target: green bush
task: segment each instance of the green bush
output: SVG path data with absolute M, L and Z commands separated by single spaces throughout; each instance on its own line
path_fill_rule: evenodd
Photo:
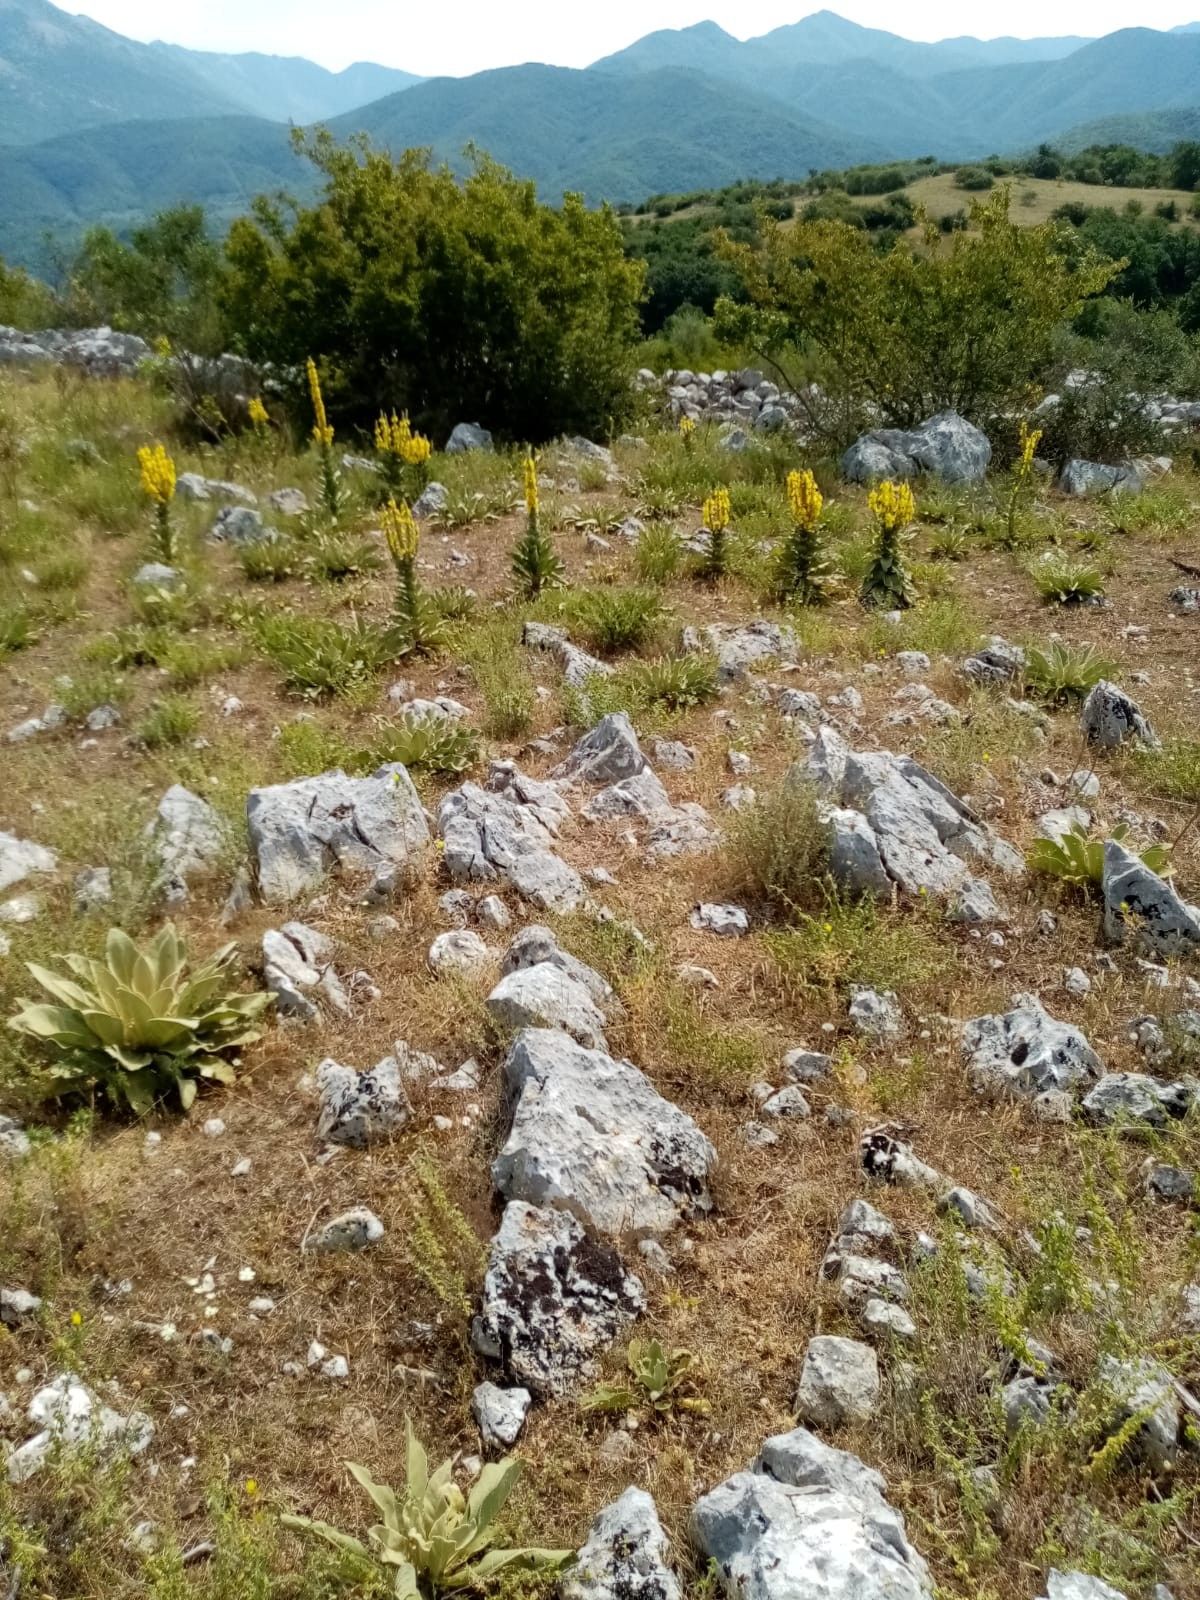
M 72 954 L 61 958 L 74 976 L 70 979 L 30 962 L 27 970 L 54 1003 L 20 1002 L 22 1008 L 8 1023 L 13 1030 L 46 1045 L 55 1058 L 49 1073 L 64 1094 L 98 1091 L 114 1103 L 144 1116 L 165 1093 L 175 1091 L 185 1111 L 195 1099 L 198 1078 L 230 1083 L 235 1073 L 228 1057 L 260 1036 L 253 1024 L 271 1002 L 270 994 L 232 994 L 229 981 L 236 945 L 228 944 L 189 974 L 186 948 L 170 923 L 141 951 L 121 929 L 109 930 L 103 961 Z
M 599 434 L 628 408 L 643 268 L 625 258 L 619 224 L 609 209 L 589 210 L 573 195 L 558 206 L 538 205 L 534 188 L 481 155 L 461 183 L 425 151 L 410 150 L 395 158 L 360 141 L 342 148 L 323 131 L 296 141 L 325 184 L 318 204 L 293 212 L 265 201 L 230 229 L 222 301 L 231 326 L 249 355 L 297 371 L 311 354 L 321 362 L 330 414 L 367 427 L 381 411 L 406 408 L 422 431 L 438 435 L 467 417 L 513 438 L 540 441 L 559 434 Z
M 255 636 L 259 649 L 282 673 L 286 689 L 310 700 L 332 695 L 352 695 L 363 692 L 393 653 L 386 633 L 355 615 L 347 625 L 333 620 L 270 614 L 257 620 Z
M 168 695 L 156 702 L 144 718 L 138 723 L 135 731 L 136 737 L 144 747 L 151 750 L 183 744 L 194 736 L 199 726 L 199 712 L 190 702 L 178 695 Z
M 565 606 L 568 615 L 580 629 L 587 644 L 601 655 L 612 655 L 624 650 L 637 649 L 651 638 L 663 621 L 665 609 L 661 594 L 654 588 L 609 588 L 582 591 L 570 597 Z
M 724 856 L 731 892 L 757 895 L 790 915 L 811 903 L 824 878 L 827 854 L 827 831 L 821 820 L 819 800 L 813 787 L 801 782 L 786 781 L 746 810 L 735 813 L 725 828 Z
M 967 166 L 958 169 L 955 174 L 954 181 L 956 187 L 968 191 L 987 191 L 994 187 L 994 176 L 983 167 Z

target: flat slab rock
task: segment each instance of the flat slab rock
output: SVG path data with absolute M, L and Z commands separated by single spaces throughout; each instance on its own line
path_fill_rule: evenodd
M 983 922 L 999 919 L 1000 912 L 988 883 L 969 872 L 966 862 L 995 867 L 1015 878 L 1024 875 L 1024 861 L 1017 851 L 981 824 L 969 807 L 913 758 L 885 752 L 856 753 L 833 727 L 820 728 L 807 757 L 791 769 L 791 781 L 812 783 L 830 804 L 825 814 L 830 831 L 831 866 L 841 886 L 853 895 L 890 893 L 893 886 L 911 895 L 932 895 L 949 903 L 951 920 Z
M 767 1440 L 760 1456 L 750 1469 L 736 1474 L 698 1501 L 691 1518 L 692 1537 L 701 1552 L 716 1564 L 720 1582 L 730 1600 L 933 1600 L 933 1584 L 924 1560 L 909 1541 L 902 1516 L 887 1502 L 885 1480 L 853 1454 L 832 1448 L 803 1428 Z
M 584 884 L 578 873 L 551 848 L 571 812 L 557 785 L 528 778 L 511 762 L 497 762 L 491 767 L 486 788 L 469 781 L 443 798 L 437 813 L 437 832 L 443 843 L 442 863 L 452 882 L 501 881 L 541 910 L 567 911 L 577 908 L 585 898 Z
M 579 1551 L 576 1564 L 567 1572 L 561 1586 L 562 1600 L 680 1600 L 680 1586 L 668 1563 L 669 1545 L 652 1497 L 640 1488 L 630 1487 L 615 1501 L 603 1508 L 593 1521 L 586 1542 Z
M 965 1023 L 961 1043 L 962 1054 L 971 1085 L 984 1093 L 1030 1099 L 1048 1090 L 1069 1091 L 1096 1081 L 1105 1071 L 1103 1062 L 1080 1029 L 1052 1018 L 1035 995 L 1020 995 L 1010 1012 L 981 1016 Z
M 588 1235 L 580 1223 L 565 1211 L 540 1208 L 515 1199 L 506 1206 L 499 1230 L 491 1244 L 480 1312 L 473 1323 L 472 1340 L 476 1352 L 501 1364 L 510 1378 L 538 1395 L 561 1395 L 597 1376 L 597 1357 L 625 1330 L 647 1305 L 641 1280 L 626 1270 L 613 1247 Z
M 528 1029 L 515 1041 L 504 1064 L 505 1080 L 516 1098 L 512 1130 L 492 1169 L 495 1185 L 503 1196 L 570 1211 L 601 1233 L 663 1233 L 681 1218 L 706 1213 L 713 1205 L 707 1182 L 717 1160 L 715 1149 L 690 1116 L 662 1097 L 634 1064 L 581 1046 L 557 1030 Z
M 503 976 L 488 996 L 485 1003 L 489 1014 L 502 1027 L 510 1030 L 543 1028 L 562 1031 L 582 1045 L 602 1051 L 606 1046 L 603 1017 L 587 988 L 561 967 L 549 961 L 519 968 Z
M 332 871 L 368 878 L 388 869 L 408 871 L 420 864 L 430 841 L 429 829 L 420 799 L 405 767 L 392 762 L 368 777 L 350 777 L 340 770 L 251 791 L 247 801 L 247 826 L 262 899 L 269 904 L 285 903 L 319 888 Z

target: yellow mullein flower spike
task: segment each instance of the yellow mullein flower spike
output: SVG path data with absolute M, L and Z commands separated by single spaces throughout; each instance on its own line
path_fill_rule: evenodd
M 787 480 L 787 491 L 789 504 L 794 523 L 798 527 L 811 532 L 815 527 L 823 506 L 823 498 L 810 469 L 789 472 Z
M 160 506 L 168 506 L 174 496 L 176 484 L 176 472 L 174 463 L 160 442 L 153 447 L 145 446 L 139 448 L 137 454 L 141 477 L 141 485 L 145 495 Z
M 307 374 L 311 400 L 315 419 L 312 435 L 315 442 L 324 447 L 330 446 L 334 438 L 334 431 L 328 422 L 318 371 L 314 360 L 310 356 L 307 361 Z
M 889 480 L 883 480 L 868 494 L 868 505 L 882 527 L 889 532 L 897 531 L 913 521 L 915 514 L 915 501 L 910 486 L 905 482 L 896 483 Z
M 525 504 L 529 516 L 534 517 L 538 514 L 540 502 L 537 467 L 534 458 L 530 455 L 525 458 L 523 464 L 523 485 Z
M 249 401 L 247 410 L 250 423 L 256 428 L 266 427 L 269 421 L 269 414 L 262 399 L 255 395 Z
M 695 432 L 696 426 L 695 420 L 690 416 L 685 414 L 680 417 L 678 426 L 678 430 L 681 436 L 685 439 L 689 438 Z
M 1020 428 L 1020 469 L 1023 474 L 1027 474 L 1031 468 L 1035 452 L 1043 434 L 1041 429 L 1030 430 L 1026 422 L 1022 420 Z
M 390 498 L 381 513 L 382 526 L 389 552 L 397 564 L 415 558 L 419 542 L 419 529 L 407 503 Z
M 411 465 L 421 465 L 429 460 L 432 451 L 431 440 L 417 433 L 413 433 L 405 439 L 399 453 L 406 464 Z
M 724 488 L 716 488 L 705 499 L 702 512 L 704 525 L 710 532 L 721 533 L 728 528 L 731 518 L 731 505 L 729 491 Z

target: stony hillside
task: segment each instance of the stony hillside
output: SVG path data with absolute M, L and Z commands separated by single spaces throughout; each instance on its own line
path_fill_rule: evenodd
M 137 376 L 138 343 L 111 336 L 6 343 L 0 386 L 1 1002 L 0 1062 L 0 1595 L 232 1600 L 447 1592 L 456 1573 L 389 1567 L 283 1518 L 315 1518 L 364 1542 L 377 1514 L 343 1462 L 419 1499 L 423 1457 L 454 1464 L 405 1515 L 479 1518 L 500 1549 L 535 1547 L 492 1585 L 504 1595 L 779 1600 L 1188 1600 L 1200 1593 L 1200 1256 L 1197 1227 L 1200 740 L 1196 731 L 1200 484 L 1189 465 L 1199 409 L 1161 401 L 1162 458 L 1014 477 L 959 418 L 859 441 L 841 463 L 806 460 L 788 431 L 795 404 L 757 374 L 646 379 L 637 435 L 549 447 L 531 468 L 467 425 L 425 463 L 336 434 L 297 450 L 267 408 L 220 448 L 177 443 L 167 399 Z M 381 491 L 382 467 L 415 499 L 419 536 Z M 173 988 L 184 955 L 194 970 L 233 942 L 201 989 Z M 493 1464 L 510 1451 L 525 1464 L 515 1489 Z

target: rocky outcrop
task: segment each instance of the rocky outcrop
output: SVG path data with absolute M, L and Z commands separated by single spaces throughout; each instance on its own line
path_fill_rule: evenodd
M 1094 685 L 1085 700 L 1081 715 L 1081 729 L 1088 743 L 1102 749 L 1115 749 L 1128 742 L 1133 741 L 1155 748 L 1159 742 L 1152 728 L 1133 699 L 1113 683 L 1103 679 Z
M 491 767 L 486 788 L 470 781 L 443 797 L 437 813 L 437 832 L 443 842 L 442 863 L 452 882 L 501 881 L 540 909 L 560 911 L 574 910 L 585 898 L 583 882 L 578 873 L 550 848 L 571 812 L 557 785 L 528 778 L 511 762 L 495 762 Z
M 1014 849 L 983 826 L 969 807 L 914 759 L 885 752 L 854 752 L 834 729 L 821 727 L 806 759 L 793 766 L 789 781 L 812 783 L 829 803 L 826 813 L 831 869 L 843 890 L 852 895 L 886 895 L 895 888 L 914 896 L 932 896 L 948 903 L 951 919 L 972 922 L 996 921 L 1001 915 L 990 886 L 967 869 L 967 861 L 993 866 L 1014 877 L 1024 874 L 1024 861 Z
M 1123 944 L 1130 935 L 1136 947 L 1150 955 L 1167 956 L 1186 954 L 1200 948 L 1200 908 L 1185 903 L 1168 882 L 1116 840 L 1110 839 L 1105 843 L 1101 889 L 1104 906 L 1104 932 L 1113 944 Z
M 1010 1012 L 979 1017 L 965 1023 L 960 1046 L 971 1086 L 988 1094 L 1030 1099 L 1049 1090 L 1069 1091 L 1094 1082 L 1104 1073 L 1104 1064 L 1081 1031 L 1050 1016 L 1035 995 L 1021 995 Z
M 595 1377 L 597 1358 L 645 1308 L 645 1292 L 639 1279 L 625 1269 L 614 1248 L 589 1236 L 575 1218 L 563 1210 L 540 1208 L 517 1199 L 506 1205 L 500 1228 L 491 1244 L 480 1309 L 472 1327 L 472 1341 L 477 1353 L 501 1364 L 509 1377 L 538 1395 L 560 1395 Z
M 990 442 L 982 431 L 951 410 L 939 413 L 912 430 L 878 429 L 860 436 L 842 456 L 841 473 L 852 482 L 868 483 L 885 478 L 907 480 L 923 473 L 952 484 L 983 482 L 992 454 Z
M 1062 466 L 1055 481 L 1055 486 L 1061 493 L 1074 497 L 1083 497 L 1102 494 L 1140 494 L 1145 486 L 1145 476 L 1136 463 L 1126 462 L 1116 465 L 1103 464 L 1073 457 Z
M 828 1446 L 802 1428 L 767 1440 L 754 1466 L 731 1477 L 697 1502 L 692 1518 L 692 1537 L 703 1555 L 714 1562 L 722 1587 L 731 1600 L 932 1600 L 933 1585 L 925 1562 L 909 1541 L 902 1516 L 887 1502 L 885 1480 L 854 1455 Z
M 603 1234 L 663 1233 L 681 1219 L 710 1210 L 709 1176 L 716 1163 L 716 1150 L 689 1116 L 664 1098 L 632 1063 L 578 1045 L 559 1030 L 533 1028 L 522 1033 L 510 1050 L 504 1066 L 505 1080 L 516 1101 L 511 1132 L 492 1169 L 496 1187 L 506 1198 L 566 1209 Z
M 318 889 L 333 871 L 366 880 L 382 874 L 403 875 L 418 868 L 429 845 L 429 830 L 420 800 L 405 767 L 395 763 L 382 766 L 368 778 L 349 777 L 340 770 L 251 791 L 247 801 L 247 826 L 261 897 L 267 904 L 281 904 Z
M 790 626 L 765 620 L 759 620 L 743 625 L 717 623 L 701 627 L 688 627 L 683 631 L 682 644 L 684 651 L 714 656 L 718 662 L 718 682 L 729 684 L 745 678 L 752 670 L 777 662 L 784 663 L 796 661 L 801 649 L 798 637 Z

